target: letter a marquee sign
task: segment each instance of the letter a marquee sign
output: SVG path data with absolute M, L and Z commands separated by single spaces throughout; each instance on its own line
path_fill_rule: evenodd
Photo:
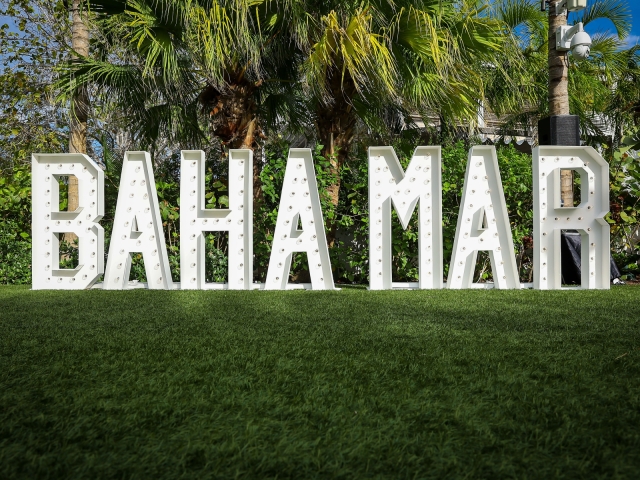
M 307 253 L 312 290 L 332 290 L 334 285 L 311 149 L 290 149 L 265 284 L 253 283 L 253 153 L 249 150 L 229 150 L 229 204 L 227 209 L 205 209 L 204 152 L 184 150 L 181 155 L 180 200 L 180 284 L 172 281 L 150 155 L 145 152 L 127 152 L 124 159 L 118 199 L 106 266 L 104 262 L 104 232 L 100 222 L 104 214 L 104 172 L 91 158 L 81 154 L 32 154 L 33 226 L 33 289 L 127 289 L 133 252 L 142 253 L 149 289 L 297 289 L 288 281 L 293 252 Z M 443 282 L 441 147 L 427 146 L 417 147 L 405 172 L 391 146 L 369 148 L 370 290 L 399 288 L 442 289 L 474 288 L 473 275 L 478 251 L 489 252 L 495 289 L 520 289 L 510 224 L 494 147 L 476 146 L 469 153 L 447 284 Z M 533 152 L 534 227 L 534 289 L 561 289 L 560 235 L 562 230 L 576 230 L 581 234 L 582 289 L 608 289 L 610 284 L 609 227 L 604 218 L 608 211 L 609 177 L 607 162 L 591 147 L 539 146 Z M 396 285 L 392 281 L 392 208 L 406 230 L 414 210 L 418 210 L 418 235 L 419 283 Z M 205 283 L 205 231 L 229 232 L 228 283 Z M 576 207 L 561 207 L 560 170 L 573 169 L 580 175 L 583 202 Z M 71 175 L 78 177 L 79 207 L 73 212 L 59 211 L 59 177 Z M 63 233 L 75 233 L 79 242 L 79 267 L 72 269 L 59 268 L 59 242 Z M 95 284 L 104 273 L 104 282 Z

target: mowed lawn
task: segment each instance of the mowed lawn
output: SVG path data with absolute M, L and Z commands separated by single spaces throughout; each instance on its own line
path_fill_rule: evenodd
M 640 478 L 640 288 L 627 286 L 605 291 L 410 291 L 376 292 L 350 288 L 337 292 L 181 292 L 127 291 L 35 292 L 23 287 L 0 287 L 0 478 Z

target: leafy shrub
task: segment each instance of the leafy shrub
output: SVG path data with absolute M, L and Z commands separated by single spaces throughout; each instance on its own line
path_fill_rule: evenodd
M 9 175 L 5 175 L 4 172 L 0 172 L 0 223 L 13 222 L 11 226 L 16 229 L 13 233 L 21 238 L 25 240 L 29 239 L 31 234 L 31 170 L 30 165 L 17 165 L 11 170 Z M 8 225 L 4 225 L 3 229 L 8 232 Z
M 10 175 L 0 175 L 0 284 L 31 284 L 31 182 L 30 165 L 16 165 Z
M 0 284 L 30 284 L 32 279 L 31 264 L 31 241 L 29 235 L 25 238 L 21 236 L 23 226 L 13 220 L 4 220 L 0 222 Z

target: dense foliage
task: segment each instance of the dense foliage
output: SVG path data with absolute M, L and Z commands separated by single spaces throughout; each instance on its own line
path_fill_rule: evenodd
M 179 150 L 203 149 L 207 156 L 207 207 L 226 207 L 226 153 L 229 148 L 252 148 L 255 157 L 254 182 L 255 281 L 264 281 L 289 145 L 312 147 L 336 282 L 367 283 L 368 267 L 367 146 L 393 144 L 405 167 L 416 145 L 443 145 L 443 231 L 446 274 L 454 236 L 468 148 L 478 141 L 478 104 L 502 116 L 504 136 L 534 125 L 546 112 L 546 15 L 535 0 L 499 0 L 487 6 L 475 0 L 423 0 L 343 2 L 236 0 L 94 0 L 88 1 L 0 0 L 6 25 L 0 26 L 0 99 L 0 283 L 30 282 L 30 153 L 67 152 L 75 93 L 86 87 L 92 105 L 86 129 L 86 152 L 105 169 L 107 211 L 103 221 L 108 249 L 124 151 L 145 149 L 151 153 L 173 279 L 179 280 Z M 616 257 L 629 275 L 637 271 L 640 198 L 640 167 L 636 152 L 640 146 L 640 47 L 622 48 L 631 21 L 621 0 L 593 0 L 580 18 L 586 24 L 601 17 L 612 21 L 616 36 L 596 35 L 589 62 L 570 62 L 571 109 L 580 115 L 584 140 L 597 148 L 610 163 L 612 239 Z M 498 154 L 521 280 L 531 281 L 532 217 L 531 157 L 517 152 L 513 147 L 499 147 Z M 394 221 L 393 265 L 395 282 L 417 279 L 417 228 L 415 217 L 405 231 Z M 207 235 L 206 281 L 224 281 L 226 274 L 227 234 Z M 81 56 L 72 48 L 71 5 L 79 5 L 90 35 L 89 56 Z M 62 265 L 73 266 L 77 260 L 77 247 L 70 240 L 61 244 Z M 292 262 L 292 280 L 305 281 L 307 260 L 299 253 Z M 487 258 L 480 255 L 476 273 L 477 281 L 492 278 Z M 132 279 L 145 279 L 141 255 L 133 255 Z

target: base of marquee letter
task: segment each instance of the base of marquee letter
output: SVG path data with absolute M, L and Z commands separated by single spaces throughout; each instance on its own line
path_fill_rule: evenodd
M 494 289 L 496 284 L 488 282 L 486 283 L 474 283 L 467 289 Z M 535 285 L 531 282 L 527 282 L 529 283 L 520 283 L 519 289 L 533 289 L 533 285 Z M 443 289 L 447 289 L 447 284 L 445 281 Z
M 392 290 L 419 290 L 419 282 L 393 282 L 392 286 Z M 286 290 L 312 290 L 312 283 L 302 283 L 298 284 L 290 283 L 286 286 Z M 228 283 L 208 283 L 200 290 L 228 290 Z M 135 281 L 130 281 L 124 290 L 148 289 L 148 283 Z M 470 289 L 495 289 L 494 283 L 487 283 L 475 283 L 470 286 Z M 265 283 L 255 283 L 251 285 L 253 290 L 264 290 Z M 520 289 L 533 289 L 533 283 L 520 283 Z M 564 287 L 560 290 L 580 290 L 581 286 L 573 286 L 571 287 Z M 92 285 L 91 289 L 103 289 L 103 282 Z M 173 290 L 181 290 L 180 283 L 173 283 Z M 443 290 L 448 287 L 445 281 Z M 338 287 L 334 290 L 340 290 Z
M 197 290 L 229 290 L 228 283 L 206 283 L 203 288 Z M 290 283 L 286 285 L 286 290 L 312 290 L 312 283 L 302 283 L 298 284 Z M 130 281 L 124 289 L 125 290 L 148 289 L 148 283 L 135 281 Z M 252 286 L 252 290 L 265 290 L 265 283 L 254 283 Z M 101 282 L 93 285 L 90 289 L 104 289 L 103 284 L 105 283 Z M 182 290 L 180 282 L 174 282 L 172 290 Z M 338 287 L 334 290 L 340 290 Z
M 419 283 L 417 282 L 393 282 L 391 290 L 420 290 Z M 468 289 L 494 289 L 495 287 L 494 283 L 486 282 L 488 283 L 473 283 Z M 521 283 L 519 289 L 533 289 L 533 283 Z M 562 289 L 580 289 L 580 287 L 568 287 Z M 447 284 L 446 281 L 443 285 L 443 289 L 447 289 Z
M 394 282 L 392 285 L 392 290 L 420 290 L 418 282 Z M 298 284 L 288 283 L 285 290 L 312 290 L 312 283 L 304 283 Z M 130 281 L 123 290 L 148 289 L 148 285 L 146 282 Z M 228 283 L 207 283 L 201 290 L 228 290 Z M 495 287 L 493 283 L 473 283 L 469 289 L 494 289 Z M 265 283 L 255 283 L 251 285 L 253 290 L 264 290 Z M 521 283 L 519 289 L 533 289 L 533 283 Z M 578 290 L 583 289 L 579 286 L 573 286 L 569 287 L 563 287 L 558 290 Z M 94 285 L 89 289 L 103 289 L 103 281 Z M 173 290 L 181 290 L 180 283 L 173 283 Z M 447 289 L 447 285 L 445 281 L 443 289 Z M 335 291 L 341 290 L 340 288 L 336 288 Z

